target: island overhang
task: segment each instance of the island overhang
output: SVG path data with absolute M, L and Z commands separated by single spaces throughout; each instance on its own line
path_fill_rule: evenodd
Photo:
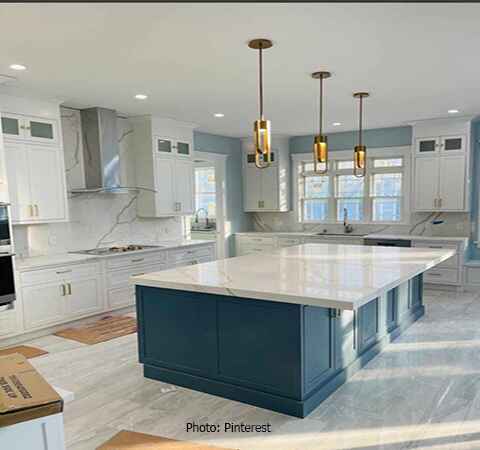
M 348 310 L 354 310 L 453 256 L 456 250 L 448 249 L 379 247 L 373 246 L 326 244 L 306 244 L 287 248 L 270 253 L 248 255 L 136 276 L 131 278 L 131 282 L 139 286 L 162 288 L 243 298 Z

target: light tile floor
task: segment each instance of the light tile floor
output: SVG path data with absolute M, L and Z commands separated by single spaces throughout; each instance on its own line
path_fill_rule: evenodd
M 416 323 L 305 419 L 298 419 L 209 395 L 145 379 L 137 359 L 136 335 L 132 335 L 92 346 L 88 346 L 54 336 L 48 336 L 27 343 L 48 350 L 50 354 L 31 360 L 37 369 L 54 385 L 74 391 L 76 399 L 65 407 L 65 425 L 68 450 L 92 450 L 121 429 L 126 429 L 180 439 L 184 439 L 244 450 L 324 450 L 343 449 L 368 450 L 379 449 L 388 450 L 411 449 L 446 450 L 480 449 L 480 293 L 458 293 L 442 291 L 426 291 L 425 296 L 427 315 Z M 184 428 L 187 421 L 202 423 L 272 423 L 272 434 L 187 433 Z

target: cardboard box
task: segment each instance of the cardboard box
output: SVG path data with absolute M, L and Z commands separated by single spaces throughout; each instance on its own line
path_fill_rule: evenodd
M 24 356 L 17 353 L 0 357 L 0 427 L 7 426 L 41 417 L 59 413 L 63 411 L 63 400 L 59 395 L 49 384 L 33 367 Z

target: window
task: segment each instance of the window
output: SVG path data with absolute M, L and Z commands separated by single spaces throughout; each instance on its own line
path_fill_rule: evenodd
M 215 171 L 214 167 L 195 167 L 195 210 L 203 209 L 208 212 L 208 217 L 213 219 L 216 215 L 216 202 L 215 179 Z
M 404 219 L 403 215 L 405 194 L 404 165 L 404 157 L 368 157 L 367 162 L 367 176 L 363 178 L 358 178 L 353 175 L 353 160 L 341 159 L 331 160 L 329 174 L 319 175 L 313 171 L 313 164 L 309 161 L 299 162 L 297 171 L 298 185 L 299 222 L 343 222 L 346 213 L 349 222 L 368 223 L 385 223 L 400 222 Z

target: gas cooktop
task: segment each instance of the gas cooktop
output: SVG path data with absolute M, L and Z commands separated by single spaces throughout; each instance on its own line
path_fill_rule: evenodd
M 92 249 L 73 252 L 72 253 L 91 255 L 102 256 L 134 252 L 144 250 L 156 248 L 161 248 L 161 246 L 147 245 L 142 245 L 130 244 L 123 246 L 117 246 L 97 248 Z

